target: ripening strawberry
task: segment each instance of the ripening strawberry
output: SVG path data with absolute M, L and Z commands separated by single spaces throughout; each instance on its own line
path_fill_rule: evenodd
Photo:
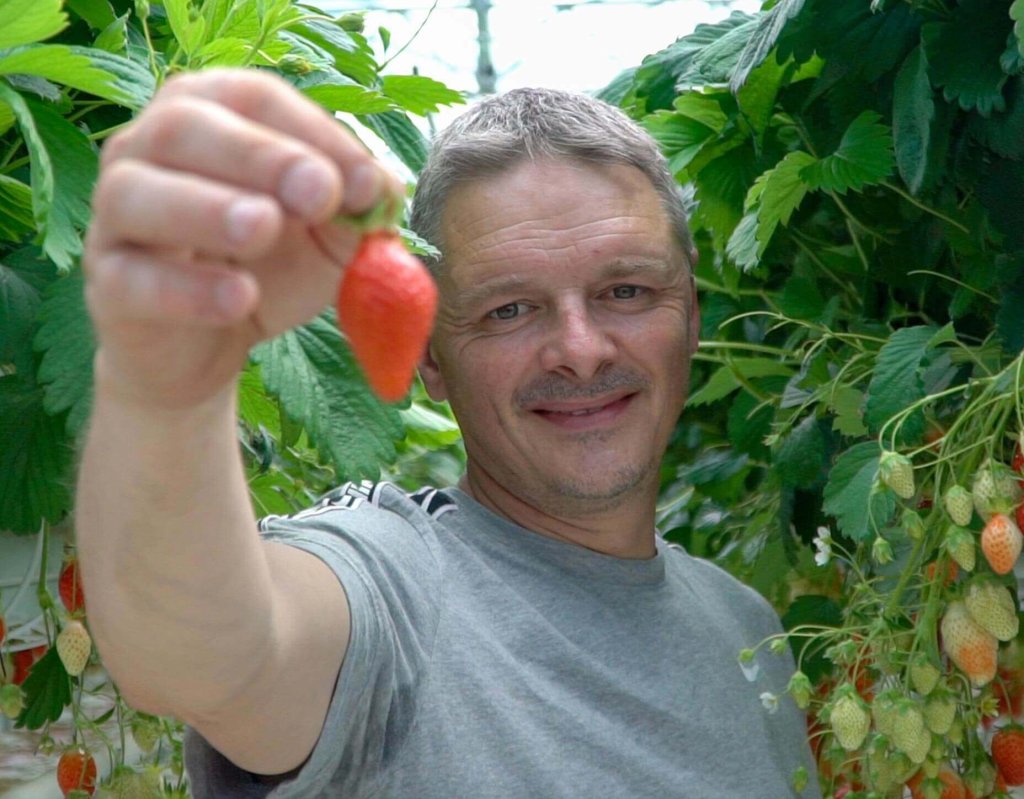
M 986 559 L 993 570 L 999 575 L 1007 574 L 1012 571 L 1020 554 L 1024 540 L 1020 531 L 1015 522 L 1003 513 L 995 513 L 987 521 L 981 535 L 981 546 Z
M 21 685 L 28 676 L 33 665 L 40 659 L 41 659 L 47 650 L 46 645 L 41 645 L 30 649 L 20 650 L 12 653 L 13 668 L 13 674 L 11 678 L 11 682 L 16 685 Z
M 85 598 L 77 558 L 69 557 L 64 562 L 59 578 L 58 589 L 61 600 L 68 612 L 72 615 L 85 612 Z
M 893 452 L 886 452 L 881 457 L 879 465 L 879 472 L 882 482 L 901 498 L 908 499 L 912 497 L 916 491 L 912 463 L 909 458 L 899 453 Z
M 949 603 L 940 625 L 943 649 L 957 667 L 967 675 L 973 685 L 981 687 L 991 681 L 996 674 L 998 650 L 998 640 L 975 621 L 962 600 L 956 600 Z
M 95 761 L 90 753 L 83 746 L 76 746 L 65 750 L 59 760 L 57 768 L 57 782 L 65 798 L 74 790 L 84 791 L 90 796 L 94 793 L 97 774 L 97 769 Z
M 870 728 L 870 717 L 862 700 L 852 690 L 841 695 L 833 706 L 830 717 L 830 724 L 837 741 L 845 750 L 850 751 L 857 749 L 863 742 Z
M 72 676 L 78 676 L 83 672 L 90 656 L 92 646 L 91 637 L 83 624 L 76 620 L 70 620 L 57 636 L 56 645 L 58 655 L 68 674 Z
M 1009 641 L 1015 638 L 1019 629 L 1019 621 L 1015 604 L 1009 591 L 1004 587 L 990 580 L 976 580 L 969 585 L 964 601 L 968 610 L 977 623 L 1001 641 Z
M 0 714 L 12 719 L 16 719 L 24 708 L 26 696 L 22 688 L 18 685 L 12 683 L 8 683 L 4 685 L 0 685 Z
M 6 623 L 2 614 L 0 614 L 0 644 L 2 644 L 6 636 Z
M 437 290 L 433 279 L 422 264 L 405 249 L 397 232 L 382 230 L 366 234 L 344 272 L 337 299 L 339 325 L 375 393 L 388 403 L 400 400 L 408 391 L 432 329 L 437 302 Z
M 1013 724 L 1001 728 L 994 736 L 991 743 L 992 756 L 997 768 L 1007 785 L 1012 786 L 1024 785 L 1024 727 Z
M 960 776 L 949 765 L 944 763 L 940 767 L 936 778 L 941 791 L 938 795 L 939 799 L 967 799 L 965 786 Z M 917 772 L 906 784 L 910 788 L 912 799 L 931 799 L 932 794 L 928 793 L 925 783 L 928 781 L 923 770 Z
M 973 514 L 974 504 L 970 493 L 963 486 L 953 485 L 946 492 L 943 499 L 945 509 L 955 524 L 963 528 L 969 525 Z
M 1022 448 L 1022 441 L 1024 441 L 1024 431 L 1018 434 L 1018 439 L 1015 444 L 1011 464 L 1011 469 L 1019 475 L 1024 474 L 1024 448 Z M 1024 489 L 1024 479 L 1018 479 L 1018 485 Z

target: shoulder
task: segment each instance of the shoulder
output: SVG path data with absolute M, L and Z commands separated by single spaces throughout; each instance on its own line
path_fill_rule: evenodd
M 740 621 L 747 629 L 768 634 L 779 630 L 781 625 L 778 615 L 766 598 L 718 565 L 706 559 L 690 555 L 678 544 L 668 543 L 666 552 L 670 570 L 687 591 L 700 600 L 700 604 L 712 614 L 722 613 Z
M 388 481 L 348 482 L 322 496 L 312 507 L 291 514 L 283 515 L 269 515 L 259 520 L 260 531 L 269 531 L 284 522 L 294 523 L 329 518 L 348 524 L 357 523 L 363 516 L 379 522 L 385 513 L 414 523 L 430 520 L 437 520 L 456 507 L 455 503 L 441 488 L 425 487 L 409 492 Z

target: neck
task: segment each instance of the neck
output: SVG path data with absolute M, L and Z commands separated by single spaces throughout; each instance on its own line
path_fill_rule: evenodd
M 604 500 L 583 500 L 560 497 L 539 501 L 523 498 L 477 469 L 470 467 L 460 480 L 459 487 L 476 501 L 496 514 L 516 524 L 539 534 L 619 558 L 642 559 L 654 557 L 656 553 L 654 516 L 656 492 L 635 490 L 627 496 Z

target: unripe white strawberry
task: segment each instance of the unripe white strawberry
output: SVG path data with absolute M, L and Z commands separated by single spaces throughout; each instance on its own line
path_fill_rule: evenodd
M 90 636 L 84 625 L 79 620 L 70 620 L 58 636 L 56 642 L 58 655 L 68 674 L 72 676 L 78 676 L 83 672 L 90 656 L 92 645 Z
M 916 691 L 923 696 L 930 694 L 935 687 L 941 675 L 940 670 L 928 660 L 927 655 L 919 654 L 910 665 L 909 673 L 911 684 Z
M 912 497 L 916 491 L 912 463 L 909 458 L 899 453 L 889 451 L 882 454 L 879 464 L 879 475 L 882 482 L 901 498 L 908 499 Z
M 1020 501 L 1020 487 L 1012 471 L 1002 464 L 987 459 L 975 474 L 972 486 L 972 497 L 975 509 L 985 519 L 995 513 L 1011 514 Z
M 953 485 L 946 492 L 943 500 L 945 509 L 955 524 L 963 528 L 969 525 L 973 514 L 974 504 L 970 493 L 963 486 Z
M 899 703 L 891 736 L 894 747 L 903 752 L 914 762 L 919 764 L 923 763 L 926 758 L 931 745 L 931 737 L 925 725 L 923 714 L 915 702 L 909 701 Z
M 996 675 L 998 647 L 998 640 L 975 621 L 962 600 L 956 600 L 949 603 L 940 625 L 943 649 L 957 667 L 968 676 L 973 685 L 980 687 L 991 681 Z
M 20 685 L 16 685 L 12 683 L 8 683 L 0 687 L 0 714 L 12 719 L 16 719 L 25 707 L 25 694 Z
M 955 562 L 966 572 L 972 572 L 976 566 L 976 547 L 973 533 L 965 528 L 954 525 L 946 532 L 945 547 Z
M 964 600 L 967 608 L 974 620 L 982 627 L 1001 641 L 1009 641 L 1015 638 L 1019 630 L 1019 620 L 1016 607 L 1009 591 L 1004 587 L 992 581 L 975 579 L 969 586 Z
M 951 728 L 956 715 L 957 704 L 953 694 L 943 690 L 928 697 L 923 712 L 925 723 L 929 730 L 939 736 L 944 736 Z
M 841 694 L 833 706 L 830 715 L 830 722 L 833 733 L 842 748 L 848 751 L 856 750 L 863 742 L 870 728 L 870 717 L 862 700 L 851 690 Z

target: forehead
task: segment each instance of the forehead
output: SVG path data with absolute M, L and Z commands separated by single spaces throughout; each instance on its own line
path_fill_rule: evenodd
M 675 261 L 680 255 L 667 213 L 649 179 L 638 168 L 620 164 L 595 164 L 561 160 L 524 161 L 504 171 L 460 184 L 451 191 L 441 219 L 445 266 L 441 282 L 461 291 L 478 282 L 540 268 L 575 267 L 583 263 L 605 266 L 611 263 Z

